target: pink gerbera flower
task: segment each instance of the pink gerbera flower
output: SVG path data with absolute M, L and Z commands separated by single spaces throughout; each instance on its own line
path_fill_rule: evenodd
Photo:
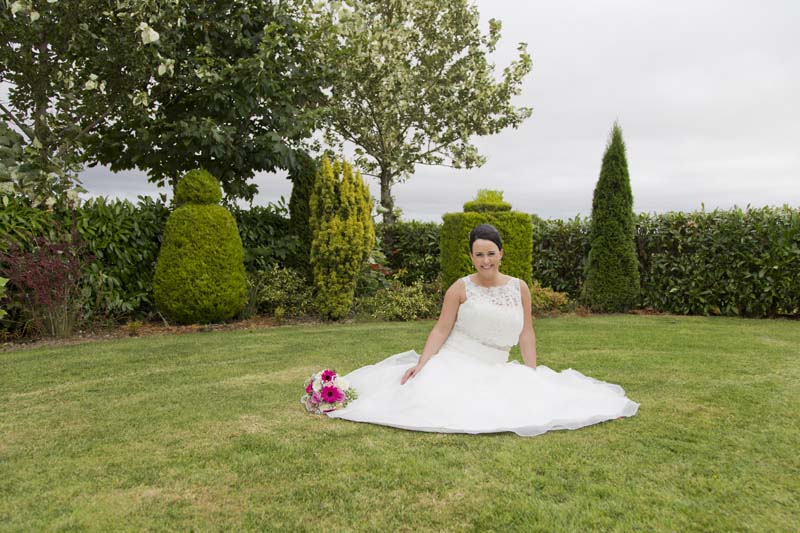
M 344 399 L 345 395 L 341 390 L 336 387 L 331 385 L 323 387 L 321 393 L 323 401 L 329 403 L 335 403 Z
M 306 387 L 305 392 L 309 394 L 311 394 L 313 391 L 313 379 L 311 382 L 310 380 Z
M 321 379 L 323 383 L 332 383 L 336 377 L 336 375 L 335 371 L 331 370 L 324 370 L 321 375 Z

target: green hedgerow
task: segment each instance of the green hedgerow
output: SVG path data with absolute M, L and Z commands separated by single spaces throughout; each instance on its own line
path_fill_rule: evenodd
M 246 302 L 246 283 L 243 245 L 233 216 L 220 205 L 187 203 L 177 208 L 169 217 L 166 223 L 163 242 L 158 257 L 154 279 L 154 295 L 156 304 L 168 319 L 182 323 L 207 323 L 223 321 L 233 317 L 242 310 Z M 205 189 L 207 173 L 190 172 L 182 179 L 191 181 L 182 187 L 178 185 L 179 190 L 194 191 Z M 201 196 L 208 199 L 222 194 L 219 189 L 216 194 L 209 193 Z M 203 185 L 192 184 L 193 181 L 202 181 Z
M 603 160 L 599 179 L 594 192 L 590 232 L 590 249 L 586 270 L 586 279 L 582 289 L 581 300 L 592 310 L 608 312 L 620 312 L 638 305 L 640 290 L 640 281 L 635 243 L 635 225 L 633 211 L 633 200 L 622 132 L 619 126 L 615 121 Z

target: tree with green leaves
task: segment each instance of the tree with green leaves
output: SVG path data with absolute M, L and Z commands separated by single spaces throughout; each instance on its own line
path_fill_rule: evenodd
M 480 33 L 478 9 L 467 0 L 386 0 L 378 2 L 363 0 L 333 1 L 319 20 L 327 20 L 331 26 L 327 60 L 332 69 L 331 98 L 324 118 L 327 143 L 338 148 L 349 142 L 355 145 L 355 165 L 379 180 L 381 187 L 380 201 L 384 222 L 390 226 L 396 219 L 392 187 L 412 175 L 416 165 L 447 165 L 459 168 L 481 166 L 485 161 L 471 142 L 471 137 L 494 134 L 510 126 L 515 128 L 532 113 L 530 109 L 511 105 L 511 98 L 520 93 L 523 79 L 530 72 L 532 64 L 524 43 L 519 43 L 519 57 L 505 68 L 499 81 L 495 80 L 494 66 L 487 57 L 495 48 L 500 36 L 501 22 L 490 20 L 488 36 Z
M 581 296 L 582 301 L 593 310 L 608 312 L 620 312 L 638 305 L 640 291 L 640 280 L 635 242 L 635 224 L 633 210 L 633 199 L 628 170 L 625 147 L 620 126 L 615 121 L 604 155 L 599 179 L 594 192 L 589 239 L 590 249 L 586 269 L 586 277 Z
M 0 174 L 2 190 L 26 195 L 33 205 L 52 205 L 70 194 L 72 200 L 76 198 L 77 175 L 84 165 L 86 139 L 98 127 L 111 120 L 121 110 L 135 106 L 137 96 L 143 91 L 158 65 L 157 34 L 146 22 L 154 15 L 149 2 L 98 0 L 62 1 L 4 0 L 0 6 L 0 32 L 6 41 L 0 49 L 0 83 L 9 85 L 8 100 L 0 103 L 0 114 L 4 122 L 0 136 L 7 153 Z
M 352 306 L 357 279 L 362 265 L 374 245 L 375 233 L 371 213 L 371 196 L 358 171 L 354 171 L 349 163 L 335 160 L 332 165 L 326 155 L 319 165 L 310 202 L 310 226 L 312 237 L 310 260 L 313 272 L 317 306 L 322 315 L 332 319 L 340 319 L 348 314 Z
M 316 107 L 325 100 L 321 85 L 324 78 L 316 44 L 320 42 L 311 23 L 303 0 L 241 0 L 236 2 L 172 2 L 163 4 L 160 28 L 159 51 L 165 59 L 147 92 L 147 112 L 122 113 L 118 120 L 96 129 L 91 147 L 97 160 L 116 170 L 138 168 L 147 171 L 151 182 L 174 185 L 176 177 L 193 168 L 205 168 L 219 179 L 227 198 L 253 199 L 258 187 L 250 181 L 256 172 L 293 168 L 316 126 Z
M 85 162 L 109 164 L 113 171 L 134 168 L 146 171 L 152 183 L 175 186 L 177 178 L 193 168 L 202 167 L 217 175 L 228 197 L 252 199 L 257 187 L 249 181 L 256 172 L 292 167 L 316 126 L 315 108 L 325 99 L 321 87 L 325 78 L 318 48 L 317 25 L 311 23 L 307 0 L 242 0 L 235 2 L 163 2 L 152 0 L 15 0 L 3 0 L 0 16 L 0 30 L 9 43 L 0 49 L 0 82 L 10 84 L 9 102 L 0 102 L 0 114 L 25 139 L 5 177 L 6 189 L 17 187 L 40 199 L 72 189 Z

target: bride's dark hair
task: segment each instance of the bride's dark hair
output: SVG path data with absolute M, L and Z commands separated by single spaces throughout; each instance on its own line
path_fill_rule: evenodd
M 469 242 L 470 254 L 472 251 L 472 247 L 475 241 L 479 239 L 488 240 L 494 242 L 497 246 L 499 250 L 503 249 L 501 237 L 497 229 L 493 226 L 489 224 L 480 224 L 472 229 L 469 235 Z

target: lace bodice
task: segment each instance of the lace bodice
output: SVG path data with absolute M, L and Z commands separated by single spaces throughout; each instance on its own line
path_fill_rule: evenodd
M 513 277 L 508 283 L 495 287 L 483 287 L 476 284 L 468 277 L 461 278 L 466 290 L 466 300 L 459 308 L 456 321 L 450 335 L 442 348 L 464 352 L 492 362 L 506 362 L 510 348 L 517 343 L 524 322 L 519 285 L 520 281 Z

